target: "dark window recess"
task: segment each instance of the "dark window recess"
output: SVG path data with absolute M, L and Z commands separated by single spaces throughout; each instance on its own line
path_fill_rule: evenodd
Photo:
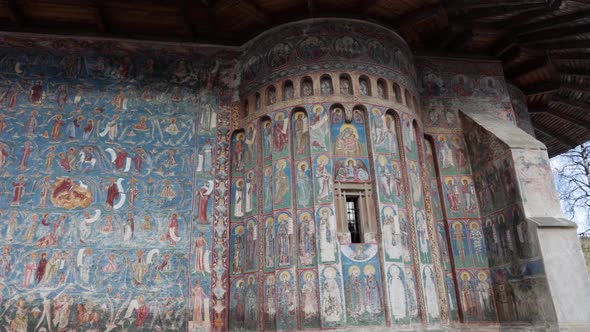
M 359 206 L 358 201 L 358 197 L 346 197 L 346 209 L 348 228 L 351 234 L 351 243 L 361 243 L 360 234 Z

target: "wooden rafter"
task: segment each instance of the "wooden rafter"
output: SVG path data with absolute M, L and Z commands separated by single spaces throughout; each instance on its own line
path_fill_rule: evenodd
M 577 35 L 586 34 L 590 33 L 590 25 L 583 25 L 579 26 L 561 27 L 533 32 L 529 34 L 523 34 L 519 35 L 519 40 L 524 44 L 534 44 L 546 41 L 558 39 L 565 37 L 563 36 L 571 37 Z
M 512 80 L 521 76 L 525 75 L 543 68 L 549 65 L 549 60 L 547 56 L 543 57 L 535 58 L 531 60 L 505 71 L 505 75 L 508 79 Z
M 553 93 L 559 90 L 561 83 L 558 81 L 548 81 L 542 82 L 526 86 L 522 88 L 523 93 L 527 96 L 533 96 L 542 94 Z
M 552 28 L 565 24 L 570 24 L 578 20 L 587 19 L 590 15 L 590 10 L 582 10 L 582 11 L 571 13 L 571 14 L 556 16 L 555 17 L 517 26 L 513 29 L 519 34 L 518 35 L 532 33 L 530 32 Z
M 580 77 L 581 78 L 590 79 L 590 71 L 589 69 L 585 69 L 565 68 L 560 68 L 559 70 L 560 74 L 568 76 Z
M 581 118 L 568 115 L 551 108 L 547 106 L 543 106 L 541 107 L 533 107 L 529 108 L 529 113 L 544 113 L 548 114 L 552 116 L 568 122 L 572 124 L 583 128 L 590 131 L 590 121 Z
M 566 99 L 558 95 L 553 95 L 551 101 L 550 99 L 550 103 L 557 103 L 562 104 L 569 107 L 576 108 L 582 110 L 586 112 L 590 111 L 590 104 L 586 103 L 576 100 L 570 99 Z
M 590 60 L 590 52 L 568 52 L 564 53 L 550 53 L 551 60 Z
M 441 3 L 429 6 L 423 7 L 397 18 L 395 18 L 391 25 L 395 28 L 410 28 L 419 23 L 423 21 L 446 13 Z
M 537 121 L 533 118 L 533 122 L 534 124 L 535 130 L 537 130 L 548 136 L 553 138 L 563 145 L 569 148 L 576 146 L 578 143 L 564 135 L 555 132 L 549 128 L 543 125 Z
M 590 40 L 568 40 L 564 41 L 558 41 L 535 44 L 539 47 L 548 50 L 553 50 L 576 49 L 585 49 L 590 48 Z
M 579 84 L 563 83 L 561 85 L 562 90 L 563 89 L 564 89 L 582 92 L 586 93 L 590 93 L 590 86 L 583 85 Z
M 509 0 L 450 0 L 445 6 L 448 11 L 465 10 L 475 9 L 490 8 L 495 8 L 499 6 L 512 6 L 525 4 L 532 5 L 543 5 L 547 2 L 544 0 L 523 0 L 519 1 Z
M 517 5 L 511 6 L 502 6 L 491 8 L 485 8 L 473 11 L 467 14 L 463 15 L 454 16 L 452 19 L 453 22 L 468 22 L 475 21 L 480 19 L 491 18 L 508 14 L 545 8 L 544 4 L 539 5 L 523 4 L 522 5 L 519 1 Z

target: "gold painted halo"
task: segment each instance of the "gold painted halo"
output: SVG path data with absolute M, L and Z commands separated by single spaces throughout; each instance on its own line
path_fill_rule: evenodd
M 332 212 L 331 209 L 328 207 L 324 207 L 322 208 L 318 211 L 320 216 L 322 216 L 324 213 L 324 211 L 327 211 L 330 216 Z
M 268 226 L 274 224 L 274 220 L 273 217 L 268 217 L 265 222 L 266 225 Z
M 310 271 L 306 271 L 303 275 L 303 279 L 306 280 L 308 279 L 308 277 L 312 280 L 316 279 L 315 278 L 315 277 L 314 273 Z
M 358 276 L 360 273 L 360 268 L 358 266 L 354 265 L 352 266 L 350 266 L 348 270 L 349 274 L 349 275 L 353 275 L 353 274 Z
M 316 113 L 323 113 L 324 111 L 324 109 L 322 105 L 315 105 L 313 108 L 313 112 Z
M 242 226 L 238 226 L 239 227 L 236 227 L 234 232 L 236 233 L 234 234 L 243 234 L 244 232 L 244 227 Z
M 319 163 L 321 163 L 325 165 L 328 163 L 328 157 L 324 155 L 321 155 L 317 157 L 318 164 Z
M 298 169 L 303 171 L 302 166 L 305 166 L 303 165 L 307 166 L 307 169 L 309 169 L 309 166 L 307 162 L 305 161 L 301 162 L 298 165 Z
M 303 213 L 299 216 L 300 220 L 303 220 L 303 217 L 307 216 L 309 220 L 313 219 L 311 218 L 311 214 L 309 212 L 305 212 Z
M 291 276 L 289 272 L 288 271 L 284 271 L 280 273 L 280 280 L 284 282 L 284 281 L 289 280 L 290 280 Z
M 375 273 L 375 268 L 370 264 L 369 264 L 364 267 L 363 272 L 366 275 L 374 275 Z
M 285 168 L 286 166 L 286 161 L 284 160 L 280 160 L 276 162 L 276 167 L 277 169 L 281 169 L 281 170 Z
M 324 276 L 328 279 L 333 279 L 336 277 L 337 273 L 337 271 L 332 267 L 326 267 L 323 272 Z
M 481 281 L 485 281 L 487 278 L 487 274 L 485 272 L 481 271 L 478 274 L 478 279 Z
M 373 108 L 372 111 L 372 113 L 376 116 L 381 116 L 381 111 L 377 108 Z
M 466 281 L 470 280 L 471 279 L 471 275 L 467 272 L 463 272 L 462 274 L 461 272 L 461 280 Z

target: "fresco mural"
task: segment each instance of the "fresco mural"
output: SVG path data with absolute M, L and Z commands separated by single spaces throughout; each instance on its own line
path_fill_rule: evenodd
M 237 52 L 209 50 L 206 57 L 196 49 L 183 50 L 121 42 L 56 40 L 2 49 L 0 61 L 0 218 L 0 312 L 2 329 L 13 331 L 118 330 L 184 330 L 193 331 L 331 329 L 378 326 L 411 329 L 427 323 L 432 328 L 462 319 L 470 323 L 543 319 L 543 311 L 553 310 L 541 295 L 548 288 L 534 232 L 526 224 L 513 161 L 501 151 L 491 152 L 488 132 L 474 126 L 471 131 L 460 127 L 459 110 L 472 107 L 514 122 L 511 97 L 496 63 L 475 63 L 462 67 L 451 61 L 421 58 L 416 67 L 404 41 L 380 28 L 356 30 L 357 22 L 329 26 L 321 22 L 302 37 L 299 26 L 278 28 L 277 34 Z M 359 223 L 366 235 L 354 243 L 342 200 L 349 191 L 360 195 L 372 213 Z

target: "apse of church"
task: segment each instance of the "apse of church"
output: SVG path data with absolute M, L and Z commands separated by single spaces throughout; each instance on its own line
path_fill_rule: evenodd
M 508 322 L 551 324 L 556 318 L 538 232 L 525 217 L 535 194 L 525 190 L 529 172 L 545 172 L 543 154 L 515 154 L 489 123 L 531 129 L 523 94 L 505 82 L 499 62 L 415 56 L 396 33 L 379 26 L 354 20 L 324 19 L 290 24 L 267 31 L 239 48 L 225 48 L 96 40 L 21 37 L 1 39 L 0 83 L 0 303 L 1 326 L 12 331 L 65 330 L 186 330 L 193 331 L 338 329 L 377 326 L 408 328 L 451 326 L 462 323 L 480 326 Z

